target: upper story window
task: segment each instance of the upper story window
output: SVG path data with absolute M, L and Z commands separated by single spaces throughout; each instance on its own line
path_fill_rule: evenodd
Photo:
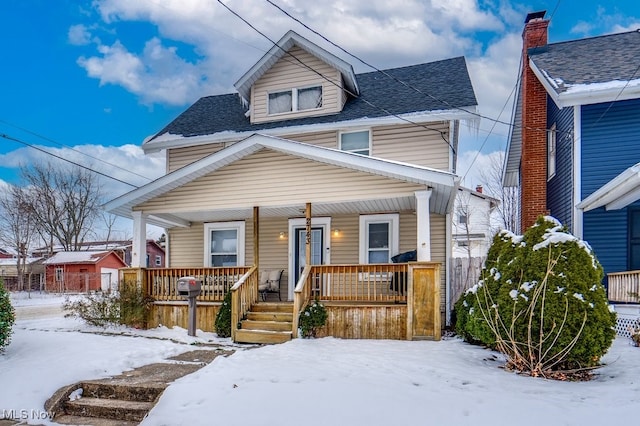
M 556 139 L 557 133 L 556 126 L 555 122 L 552 127 L 548 130 L 547 137 L 547 162 L 548 180 L 555 176 L 556 170 Z
M 269 93 L 268 98 L 268 114 L 277 114 L 291 112 L 301 111 L 320 108 L 322 107 L 322 86 L 316 86 L 305 88 L 296 88 L 284 91 Z
M 162 266 L 162 256 L 160 255 L 156 255 L 155 258 L 155 266 Z
M 355 153 L 363 155 L 370 155 L 371 150 L 371 146 L 370 130 L 362 130 L 364 131 L 346 132 L 340 133 L 340 148 L 341 150 Z
M 459 224 L 467 224 L 467 218 L 468 220 L 467 214 L 459 214 Z
M 205 224 L 205 267 L 211 267 L 234 266 L 244 266 L 244 256 L 245 224 L 243 220 L 239 222 L 232 222 L 210 223 Z

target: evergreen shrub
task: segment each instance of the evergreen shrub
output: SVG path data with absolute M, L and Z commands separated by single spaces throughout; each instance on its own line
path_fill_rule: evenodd
M 615 336 L 615 314 L 609 308 L 603 283 L 603 270 L 588 244 L 572 235 L 555 218 L 539 217 L 537 221 L 522 237 L 504 230 L 494 237 L 480 281 L 464 295 L 456 305 L 457 331 L 465 340 L 486 345 L 506 354 L 508 367 L 535 375 L 545 375 L 548 371 L 573 370 L 594 367 L 609 348 Z
M 229 291 L 225 296 L 223 300 L 222 304 L 216 316 L 215 323 L 216 332 L 219 337 L 226 338 L 231 337 L 231 292 Z
M 316 299 L 313 303 L 309 304 L 299 315 L 299 323 L 300 335 L 305 338 L 316 337 L 317 333 L 326 323 L 328 315 L 325 307 Z
M 5 347 L 8 346 L 11 340 L 12 328 L 15 321 L 15 313 L 10 301 L 9 294 L 4 287 L 3 279 L 0 279 L 0 352 L 4 351 Z

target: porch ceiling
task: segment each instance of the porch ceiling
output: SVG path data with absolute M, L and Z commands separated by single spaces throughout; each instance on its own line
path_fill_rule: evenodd
M 314 216 L 327 216 L 343 214 L 350 214 L 411 211 L 415 211 L 415 197 L 408 196 L 388 199 L 365 200 L 349 202 L 333 203 L 312 203 L 312 212 Z M 233 209 L 183 212 L 174 215 L 165 222 L 158 222 L 164 219 L 162 214 L 153 215 L 147 222 L 162 226 L 166 226 L 177 219 L 187 222 L 199 222 L 222 221 L 250 219 L 254 213 L 252 208 Z M 260 217 L 303 217 L 305 210 L 305 204 L 298 205 L 261 207 L 259 213 Z

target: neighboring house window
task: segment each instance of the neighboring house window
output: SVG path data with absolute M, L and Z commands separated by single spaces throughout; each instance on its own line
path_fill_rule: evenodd
M 155 266 L 162 266 L 162 256 L 160 255 L 156 255 L 155 258 Z
M 370 131 L 365 129 L 364 131 L 346 132 L 340 133 L 340 148 L 341 150 L 355 153 L 363 155 L 370 155 L 371 148 Z
M 470 245 L 468 241 L 458 240 L 457 243 L 458 246 L 461 247 L 468 247 Z
M 459 224 L 467 224 L 467 215 L 465 214 L 460 214 L 459 217 Z
M 398 253 L 399 249 L 399 214 L 378 214 L 376 215 L 364 215 L 360 216 L 360 263 L 366 264 L 375 263 L 390 263 L 392 256 Z
M 55 271 L 55 278 L 56 282 L 62 282 L 63 280 L 64 273 L 63 272 L 63 268 L 56 268 Z
M 289 90 L 279 92 L 269 93 L 268 98 L 268 114 L 276 114 L 322 108 L 322 86 L 315 86 L 306 88 L 296 88 Z
M 548 149 L 547 153 L 548 179 L 551 179 L 555 175 L 556 171 L 556 136 L 557 134 L 555 122 L 547 134 Z
M 204 225 L 205 233 L 205 266 L 210 267 L 235 266 L 244 266 L 245 236 L 245 221 L 233 222 L 208 223 Z

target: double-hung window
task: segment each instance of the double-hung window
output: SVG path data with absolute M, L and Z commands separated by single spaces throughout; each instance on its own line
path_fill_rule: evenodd
M 364 215 L 360 216 L 360 263 L 366 264 L 377 263 L 390 263 L 392 256 L 398 253 L 399 249 L 399 214 L 377 214 L 375 215 Z
M 556 126 L 555 122 L 552 127 L 548 130 L 547 137 L 547 164 L 548 180 L 555 176 L 556 170 L 556 139 L 557 133 Z
M 341 150 L 355 153 L 363 155 L 370 155 L 371 149 L 370 145 L 371 145 L 370 130 L 361 130 L 363 131 L 345 132 L 340 132 L 340 148 Z
M 237 266 L 244 266 L 245 237 L 245 221 L 238 222 L 232 222 L 210 223 L 205 224 L 205 266 L 210 267 Z
M 268 115 L 308 110 L 322 108 L 322 86 L 314 86 L 305 88 L 296 88 L 289 90 L 269 93 L 268 98 Z

